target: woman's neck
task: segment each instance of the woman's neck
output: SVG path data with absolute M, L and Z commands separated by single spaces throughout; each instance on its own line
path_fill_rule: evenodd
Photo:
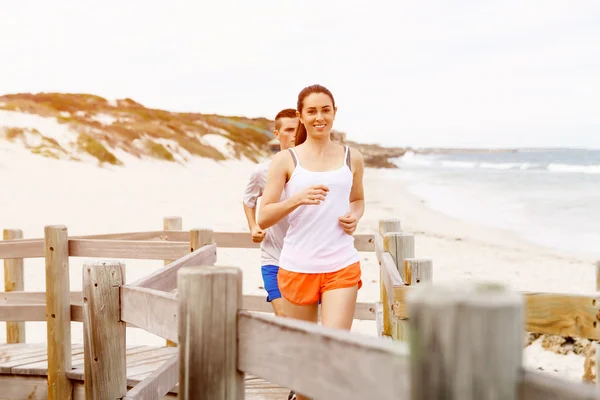
M 310 148 L 310 150 L 318 154 L 324 154 L 329 148 L 332 143 L 331 139 L 328 135 L 322 138 L 316 138 L 308 136 L 305 142 L 306 147 Z

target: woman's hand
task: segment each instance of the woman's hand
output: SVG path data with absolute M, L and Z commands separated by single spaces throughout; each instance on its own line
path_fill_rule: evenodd
M 307 187 L 307 188 L 295 195 L 296 197 L 296 203 L 300 205 L 317 205 L 324 201 L 327 194 L 329 190 L 327 186 L 320 184 Z
M 357 226 L 358 220 L 358 219 L 355 214 L 351 213 L 348 213 L 343 216 L 339 217 L 339 221 L 342 228 L 346 234 L 351 235 L 355 232 Z

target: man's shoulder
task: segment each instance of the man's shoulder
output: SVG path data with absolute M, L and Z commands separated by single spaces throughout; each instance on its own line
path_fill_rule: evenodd
M 254 169 L 254 175 L 259 176 L 266 176 L 268 172 L 268 170 L 272 162 L 272 158 L 270 158 L 256 164 L 256 165 Z

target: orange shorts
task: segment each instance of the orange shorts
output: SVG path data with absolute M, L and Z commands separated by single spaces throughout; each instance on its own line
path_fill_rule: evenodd
M 340 270 L 329 273 L 302 273 L 287 271 L 280 268 L 278 274 L 278 281 L 279 289 L 283 297 L 290 302 L 297 305 L 305 305 L 314 304 L 319 302 L 322 294 L 326 291 L 336 289 L 352 287 L 358 285 L 359 290 L 362 286 L 360 262 L 356 262 Z

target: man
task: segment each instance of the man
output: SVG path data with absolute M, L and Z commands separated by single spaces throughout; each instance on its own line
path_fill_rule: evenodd
M 249 180 L 243 197 L 244 209 L 253 242 L 261 244 L 261 268 L 265 290 L 268 292 L 267 300 L 272 305 L 275 315 L 284 317 L 283 300 L 277 282 L 277 276 L 279 268 L 279 258 L 288 225 L 287 218 L 266 230 L 261 230 L 256 221 L 256 210 L 258 206 L 258 199 L 262 194 L 265 187 L 268 170 L 271 163 L 271 158 L 257 165 Z M 294 145 L 296 131 L 298 124 L 298 120 L 295 109 L 284 109 L 275 116 L 275 124 L 274 135 L 279 141 L 281 151 L 286 150 Z

